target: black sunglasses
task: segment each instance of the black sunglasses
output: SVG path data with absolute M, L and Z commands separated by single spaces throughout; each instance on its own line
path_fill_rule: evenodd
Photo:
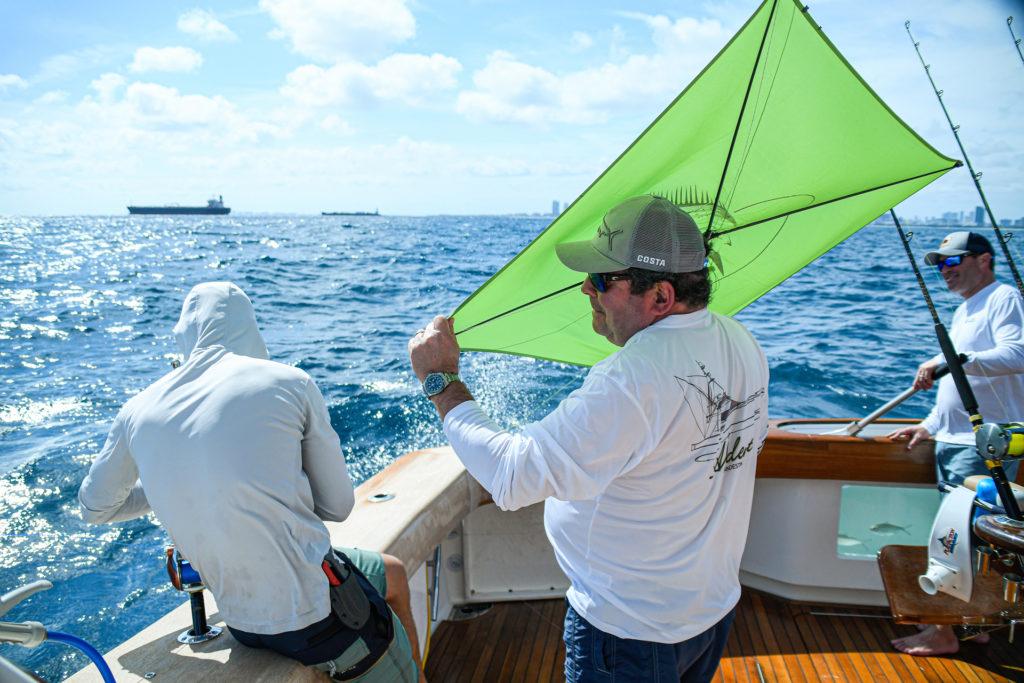
M 596 290 L 600 293 L 605 293 L 608 288 L 608 283 L 621 280 L 630 280 L 632 276 L 627 273 L 614 273 L 610 274 L 602 273 L 588 273 L 588 278 Z

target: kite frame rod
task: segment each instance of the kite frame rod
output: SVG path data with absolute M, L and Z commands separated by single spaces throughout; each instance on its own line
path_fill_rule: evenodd
M 933 319 L 935 332 L 950 375 L 954 381 L 955 386 L 963 406 L 969 417 L 973 429 L 976 433 L 984 423 L 976 398 L 966 376 L 961 358 L 957 352 L 947 331 L 939 317 L 929 293 L 926 284 L 911 250 L 908 235 L 904 233 L 902 226 L 892 207 L 889 211 L 909 261 Z M 1015 520 L 1023 520 L 1020 509 L 1000 460 L 983 458 L 1008 516 Z
M 1015 47 L 1021 59 L 1022 63 L 1024 63 L 1024 53 L 1021 49 L 1022 38 L 1017 38 L 1012 28 L 1013 18 L 1012 15 L 1007 18 L 1007 25 L 1012 38 L 1014 42 Z
M 907 33 L 912 43 L 940 105 L 970 172 L 973 181 L 988 216 L 998 242 L 1006 259 L 1019 293 L 1024 297 L 1024 283 L 1008 248 L 1008 244 L 1000 229 L 981 186 L 980 181 L 982 173 L 975 171 L 958 133 L 960 126 L 953 123 L 942 97 L 943 91 L 938 89 L 930 72 L 930 66 L 925 61 L 919 48 L 920 42 L 915 39 L 910 29 L 911 22 L 907 20 L 904 25 Z
M 776 7 L 779 0 L 773 0 L 773 4 L 771 9 L 747 86 L 724 164 L 721 179 L 718 187 L 705 233 L 710 233 L 712 228 L 726 178 L 731 159 L 738 136 L 754 81 L 768 35 L 771 29 Z

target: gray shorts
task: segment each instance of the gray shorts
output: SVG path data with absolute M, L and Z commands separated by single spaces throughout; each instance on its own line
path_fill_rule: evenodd
M 935 449 L 936 477 L 938 481 L 944 481 L 954 485 L 961 485 L 966 478 L 973 475 L 983 475 L 988 476 L 989 472 L 984 461 L 979 455 L 974 445 L 965 445 L 943 442 L 936 442 Z M 1015 480 L 1018 467 L 1018 461 L 1004 461 L 1003 465 L 1007 478 L 1011 481 Z
M 389 648 L 373 667 L 357 678 L 351 680 L 367 683 L 416 683 L 420 677 L 413 658 L 410 643 L 404 628 L 392 611 L 392 620 L 394 628 L 394 636 Z M 386 595 L 387 586 L 384 562 L 381 553 L 337 546 L 336 549 L 348 556 L 352 562 L 366 577 L 382 596 Z M 335 671 L 341 672 L 349 669 L 365 657 L 369 650 L 360 638 L 353 645 L 332 660 L 319 664 L 314 667 L 329 674 Z

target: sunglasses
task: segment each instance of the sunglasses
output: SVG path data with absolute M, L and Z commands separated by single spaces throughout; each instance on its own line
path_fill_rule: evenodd
M 961 264 L 966 255 L 956 255 L 947 257 L 937 262 L 936 266 L 940 272 L 946 268 L 957 266 Z
M 588 278 L 596 290 L 600 293 L 605 293 L 608 288 L 608 283 L 621 280 L 628 280 L 632 277 L 628 274 L 616 274 L 594 273 L 588 273 Z

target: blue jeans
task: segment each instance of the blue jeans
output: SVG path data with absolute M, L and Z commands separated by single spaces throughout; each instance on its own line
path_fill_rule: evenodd
M 974 445 L 962 445 L 944 442 L 935 442 L 936 477 L 938 481 L 945 481 L 954 485 L 961 485 L 966 478 L 973 475 L 980 475 L 989 476 L 989 471 Z M 1003 465 L 1007 478 L 1012 482 L 1016 477 L 1019 461 L 1004 461 Z
M 620 638 L 597 629 L 580 616 L 571 605 L 567 605 L 563 637 L 566 646 L 565 677 L 567 683 L 658 682 L 703 683 L 712 679 L 717 669 L 735 613 L 735 608 L 715 625 L 700 634 L 680 643 L 666 644 Z

